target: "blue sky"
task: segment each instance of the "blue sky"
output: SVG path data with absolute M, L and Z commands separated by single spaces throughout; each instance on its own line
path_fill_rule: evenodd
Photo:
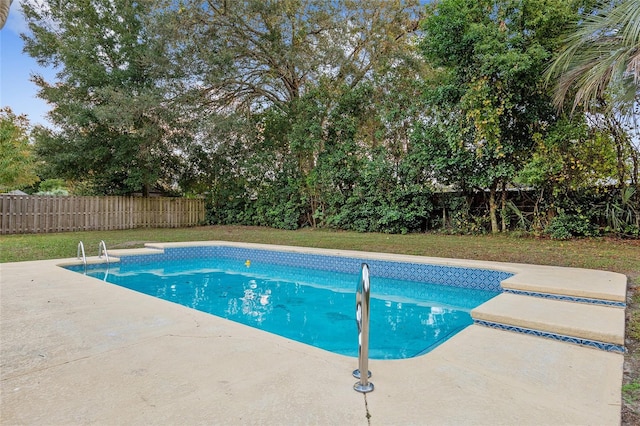
M 41 68 L 30 56 L 22 52 L 23 43 L 18 34 L 27 30 L 25 21 L 19 10 L 20 0 L 14 0 L 12 4 L 7 22 L 0 32 L 0 107 L 10 106 L 15 114 L 26 114 L 32 124 L 50 125 L 46 118 L 46 114 L 50 109 L 47 103 L 37 97 L 37 86 L 30 81 L 30 75 L 35 74 L 42 74 L 47 81 L 53 81 L 55 73 L 52 69 Z

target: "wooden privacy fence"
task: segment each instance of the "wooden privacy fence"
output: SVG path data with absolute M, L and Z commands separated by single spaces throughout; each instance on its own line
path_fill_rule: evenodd
M 141 227 L 158 228 L 196 226 L 203 222 L 205 215 L 204 199 L 169 198 L 163 197 L 146 198 L 136 197 L 118 197 L 114 196 L 100 197 L 0 195 L 1 234 L 38 233 L 77 231 L 132 229 Z

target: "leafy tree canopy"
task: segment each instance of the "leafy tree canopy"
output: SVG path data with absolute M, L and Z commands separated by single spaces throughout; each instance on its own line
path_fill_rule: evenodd
M 422 26 L 424 34 L 419 46 L 426 60 L 440 69 L 440 74 L 429 94 L 431 106 L 445 110 L 435 116 L 446 122 L 446 145 L 436 152 L 437 162 L 455 163 L 453 169 L 461 173 L 451 177 L 451 166 L 443 167 L 449 180 L 461 187 L 468 185 L 489 189 L 492 228 L 495 233 L 498 229 L 495 195 L 498 186 L 508 184 L 527 160 L 536 135 L 544 131 L 544 127 L 555 119 L 541 76 L 557 45 L 563 27 L 576 17 L 581 2 L 572 1 L 512 0 L 445 0 L 433 4 Z
M 333 88 L 343 86 L 353 87 L 400 56 L 403 44 L 397 42 L 417 28 L 418 18 L 417 1 L 405 0 L 363 2 L 351 0 L 326 1 L 322 0 L 289 0 L 275 1 L 253 0 L 238 2 L 223 0 L 183 0 L 177 4 L 171 0 L 164 6 L 169 10 L 177 9 L 177 13 L 166 14 L 164 29 L 171 31 L 169 39 L 174 40 L 175 58 L 188 72 L 192 86 L 214 106 L 259 111 L 271 106 L 282 107 L 328 81 Z
M 36 162 L 32 146 L 29 141 L 30 125 L 25 115 L 16 116 L 9 107 L 0 109 L 0 192 L 8 191 L 27 187 L 37 182 L 39 179 L 36 173 Z
M 81 0 L 48 5 L 34 1 L 23 2 L 23 8 L 31 33 L 23 36 L 26 51 L 42 65 L 54 66 L 58 70 L 55 82 L 51 83 L 37 75 L 32 78 L 40 88 L 39 96 L 54 106 L 49 116 L 58 130 L 39 134 L 38 149 L 61 177 L 90 179 L 99 193 L 130 193 L 136 191 L 146 192 L 154 185 L 171 185 L 180 166 L 180 160 L 175 154 L 185 136 L 184 130 L 178 126 L 180 109 L 174 104 L 167 82 L 174 77 L 167 68 L 165 44 L 149 31 L 146 21 L 156 6 L 155 2 L 148 0 L 133 2 L 122 0 Z

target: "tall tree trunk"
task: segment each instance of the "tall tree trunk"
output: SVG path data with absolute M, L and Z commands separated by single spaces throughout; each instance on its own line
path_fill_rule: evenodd
M 442 210 L 442 229 L 446 229 L 447 225 L 447 220 L 446 207 L 443 207 Z
M 307 215 L 309 224 L 310 224 L 312 228 L 316 228 L 317 227 L 316 218 L 316 211 L 318 207 L 316 196 L 312 194 L 309 195 L 310 208 Z
M 497 188 L 497 182 L 493 182 L 490 188 L 489 207 L 490 211 L 491 227 L 492 233 L 498 233 L 499 229 L 497 217 L 497 202 L 496 198 Z
M 618 118 L 613 115 L 613 113 L 607 113 L 605 116 L 605 127 L 610 133 L 613 138 L 616 148 L 618 180 L 618 187 L 622 189 L 626 187 L 626 181 L 628 150 L 630 146 L 629 138 Z
M 544 229 L 544 226 L 541 219 L 541 215 L 539 209 L 540 204 L 544 199 L 544 185 L 540 190 L 539 194 L 534 203 L 533 218 L 533 222 L 531 228 L 532 231 L 540 231 Z
M 501 231 L 506 233 L 507 229 L 507 207 L 506 203 L 507 203 L 506 181 L 502 181 L 501 186 Z

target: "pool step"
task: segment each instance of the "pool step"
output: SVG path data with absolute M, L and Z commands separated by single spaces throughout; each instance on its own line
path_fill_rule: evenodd
M 553 300 L 519 295 L 515 294 L 503 293 L 472 310 L 471 315 L 477 324 L 552 338 L 620 352 L 624 352 L 624 338 L 625 314 L 624 309 L 620 307 L 584 304 L 567 301 Z
M 114 257 L 138 255 L 144 255 L 161 254 L 165 251 L 163 249 L 159 249 L 146 247 L 145 248 L 123 249 L 113 249 L 109 250 L 109 254 Z
M 534 293 L 545 295 L 559 295 L 566 298 L 571 297 L 579 299 L 585 299 L 607 301 L 622 305 L 626 302 L 627 277 L 622 274 L 605 271 L 558 267 L 530 267 L 501 282 L 502 289 Z

